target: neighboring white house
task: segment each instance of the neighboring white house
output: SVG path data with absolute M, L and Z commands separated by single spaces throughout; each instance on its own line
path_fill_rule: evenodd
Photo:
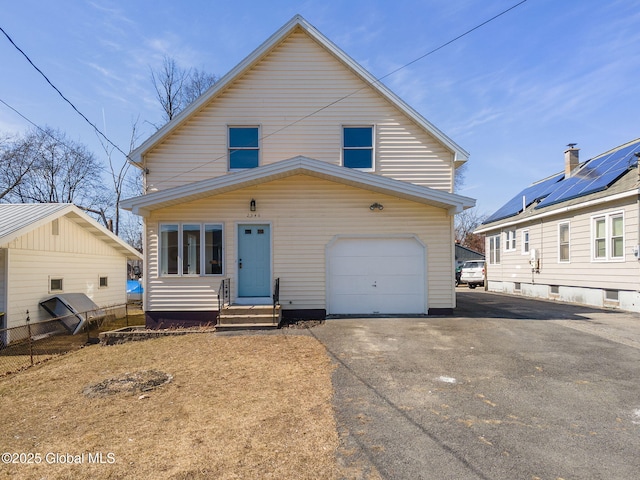
M 121 202 L 124 207 L 145 218 L 144 305 L 149 327 L 181 320 L 207 322 L 215 321 L 218 287 L 223 277 L 230 280 L 232 302 L 248 304 L 270 303 L 275 278 L 280 278 L 280 298 L 284 316 L 323 317 L 328 314 L 422 314 L 451 312 L 455 305 L 453 215 L 474 205 L 474 200 L 453 193 L 454 171 L 467 160 L 467 153 L 356 63 L 300 16 L 296 16 L 197 100 L 130 154 L 133 162 L 144 172 L 146 195 Z
M 72 204 L 0 204 L 0 312 L 5 312 L 2 329 L 24 325 L 28 314 L 32 323 L 50 318 L 49 314 L 38 306 L 40 302 L 58 293 L 84 293 L 101 307 L 126 303 L 127 259 L 138 259 L 142 256 L 135 250 Z
M 640 138 L 604 153 L 583 163 L 579 161 L 577 148 L 572 144 L 565 154 L 565 170 L 533 184 L 514 197 L 484 222 L 476 232 L 486 235 L 487 278 L 489 290 L 598 306 L 612 307 L 633 311 L 640 311 L 640 199 L 638 161 L 640 153 Z

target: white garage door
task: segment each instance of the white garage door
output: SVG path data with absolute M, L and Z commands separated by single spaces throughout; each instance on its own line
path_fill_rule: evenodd
M 377 238 L 338 238 L 329 245 L 327 251 L 328 269 L 327 274 L 328 314 L 422 314 L 426 312 L 425 292 L 426 278 L 425 248 L 415 237 Z

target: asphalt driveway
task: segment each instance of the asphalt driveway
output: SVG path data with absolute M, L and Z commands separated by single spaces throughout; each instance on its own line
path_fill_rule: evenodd
M 458 289 L 458 307 L 453 317 L 415 318 L 337 319 L 309 331 L 326 346 L 337 366 L 334 376 L 336 413 L 342 440 L 341 460 L 354 471 L 354 478 L 420 479 L 551 479 L 640 479 L 640 315 L 616 313 L 589 308 L 487 293 L 480 290 Z

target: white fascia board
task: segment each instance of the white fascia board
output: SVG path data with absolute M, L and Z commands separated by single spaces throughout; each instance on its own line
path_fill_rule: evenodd
M 7 233 L 0 238 L 0 246 L 5 247 L 11 242 L 24 235 L 52 221 L 65 215 L 70 212 L 73 206 L 72 204 L 59 204 L 59 208 L 57 208 L 51 204 L 27 204 L 29 205 L 47 207 L 51 206 L 52 210 L 44 216 L 37 216 L 31 221 L 27 218 L 25 223 L 17 229 Z
M 195 112 L 225 89 L 245 72 L 251 68 L 284 39 L 297 27 L 301 28 L 345 65 L 355 73 L 372 88 L 402 111 L 410 118 L 452 151 L 455 163 L 465 163 L 468 159 L 469 153 L 462 148 L 425 118 L 401 99 L 319 31 L 308 22 L 301 15 L 297 15 L 272 35 L 255 50 L 211 87 L 207 91 L 149 138 L 129 155 L 129 159 L 135 166 L 142 168 L 144 154 L 154 146 L 163 138 L 183 123 Z
M 298 16 L 293 19 L 299 18 L 299 25 L 306 30 L 309 35 L 322 45 L 344 64 L 353 71 L 372 88 L 401 110 L 415 122 L 451 150 L 454 155 L 454 161 L 461 162 L 468 160 L 469 153 L 462 148 L 425 118 L 405 102 L 352 58 L 303 18 Z
M 54 208 L 50 213 L 31 222 L 21 228 L 10 233 L 0 238 L 0 246 L 5 247 L 11 242 L 20 237 L 34 230 L 55 220 L 63 217 L 67 217 L 79 224 L 80 226 L 89 231 L 96 237 L 110 245 L 121 253 L 129 258 L 142 259 L 141 254 L 136 250 L 100 224 L 76 206 L 72 204 L 60 204 L 60 208 Z
M 142 259 L 141 253 L 139 252 L 101 224 L 74 205 L 71 205 L 71 208 L 65 215 L 71 218 L 74 216 L 80 220 L 79 224 L 98 238 L 111 246 L 128 258 Z
M 139 215 L 146 216 L 153 210 L 188 201 L 219 194 L 297 174 L 303 174 L 317 177 L 410 200 L 435 205 L 446 209 L 451 213 L 457 213 L 476 204 L 474 199 L 401 181 L 375 174 L 363 172 L 300 156 L 295 158 L 256 168 L 201 181 L 121 201 L 121 207 Z
M 502 229 L 508 227 L 516 226 L 531 221 L 558 215 L 569 212 L 618 200 L 626 198 L 640 195 L 640 189 L 635 189 L 610 196 L 604 197 L 581 203 L 559 208 L 553 210 L 523 218 L 517 219 L 511 221 L 498 224 L 488 227 L 478 229 L 473 232 L 475 234 L 481 234 Z
M 163 138 L 178 127 L 194 113 L 225 89 L 246 71 L 248 70 L 263 57 L 281 41 L 298 25 L 305 21 L 301 16 L 297 15 L 272 35 L 243 60 L 214 84 L 203 94 L 157 131 L 130 154 L 130 159 L 135 165 L 140 167 L 143 163 L 143 158 L 144 154 Z

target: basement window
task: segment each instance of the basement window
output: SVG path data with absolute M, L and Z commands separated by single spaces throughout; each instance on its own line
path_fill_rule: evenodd
M 559 295 L 559 286 L 555 285 L 551 285 L 550 288 L 550 294 L 553 295 Z
M 62 292 L 63 290 L 63 278 L 57 277 L 50 277 L 49 280 L 49 293 Z
M 619 291 L 617 290 L 605 290 L 605 300 L 611 302 L 618 302 L 619 300 Z

